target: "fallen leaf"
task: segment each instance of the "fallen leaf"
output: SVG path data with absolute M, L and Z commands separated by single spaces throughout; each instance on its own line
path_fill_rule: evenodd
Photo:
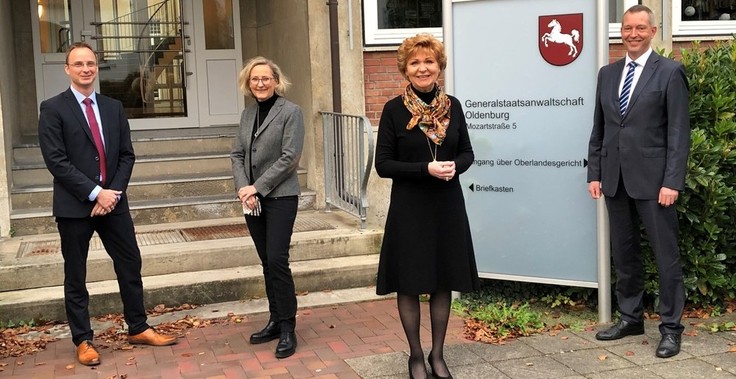
M 736 353 L 736 346 L 731 346 L 728 351 L 728 352 L 735 353 Z
M 68 370 L 74 369 L 75 365 L 73 364 L 69 364 L 64 367 Z
M 38 362 L 33 365 L 37 366 L 41 366 L 47 364 L 44 362 Z
M 16 365 L 19 366 L 20 366 L 24 365 L 24 361 L 16 361 Z
M 693 337 L 698 335 L 698 332 L 696 330 L 692 330 L 688 332 L 683 332 L 683 335 L 689 336 Z
M 626 351 L 625 354 L 627 356 L 634 356 L 635 354 L 634 352 L 630 351 Z
M 569 338 L 569 336 L 562 336 L 561 339 L 564 340 L 568 340 Z
M 527 362 L 526 365 L 528 367 L 530 367 L 534 365 L 533 363 L 529 362 Z
M 191 357 L 194 355 L 191 353 L 184 353 L 180 355 L 183 357 Z
M 598 358 L 598 360 L 603 361 L 607 359 L 608 358 L 607 355 L 599 355 Z

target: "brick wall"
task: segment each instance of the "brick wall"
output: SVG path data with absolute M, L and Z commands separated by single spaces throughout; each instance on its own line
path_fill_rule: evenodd
M 407 82 L 398 71 L 396 63 L 396 51 L 387 51 L 385 52 L 364 52 L 364 59 L 365 91 L 365 103 L 366 115 L 374 126 L 378 124 L 383 107 L 386 102 L 397 95 L 401 94 Z
M 377 126 L 380 118 L 381 112 L 385 103 L 392 98 L 402 93 L 407 83 L 398 71 L 396 64 L 396 51 L 380 51 L 378 52 L 364 52 L 365 94 L 365 103 L 366 115 L 371 121 L 372 125 Z M 611 43 L 609 47 L 609 61 L 613 62 L 625 56 L 625 49 L 622 43 Z M 675 42 L 673 48 L 676 60 L 681 57 L 680 50 L 691 48 L 691 42 Z M 714 43 L 713 41 L 705 41 L 701 43 L 701 48 L 706 48 Z

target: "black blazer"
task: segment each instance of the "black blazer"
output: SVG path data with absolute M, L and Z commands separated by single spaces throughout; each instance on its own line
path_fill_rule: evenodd
M 135 157 L 131 139 L 129 124 L 121 102 L 96 93 L 97 104 L 99 109 L 105 144 L 107 164 L 106 170 L 107 176 L 105 183 L 100 183 L 99 159 L 92 135 L 82 110 L 71 90 L 66 91 L 42 102 L 40 106 L 39 125 L 39 141 L 44 161 L 54 178 L 53 203 L 53 215 L 59 217 L 80 218 L 89 217 L 95 202 L 89 201 L 88 196 L 97 184 L 103 188 L 123 191 L 121 198 L 112 213 L 117 214 L 129 211 L 127 197 L 125 193 L 132 173 Z
M 627 192 L 634 199 L 657 199 L 661 187 L 679 190 L 684 189 L 690 141 L 689 108 L 689 95 L 686 75 L 682 64 L 652 52 L 633 91 L 625 115 L 621 115 L 619 109 L 619 86 L 623 73 L 625 58 L 601 68 L 598 75 L 593 128 L 589 143 L 588 182 L 600 180 L 603 194 L 610 197 L 615 195 L 620 175 L 623 176 Z

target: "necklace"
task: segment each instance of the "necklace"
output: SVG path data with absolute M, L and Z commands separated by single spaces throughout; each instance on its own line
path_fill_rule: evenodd
M 433 159 L 433 163 L 437 161 L 437 144 L 434 144 L 434 153 L 432 150 L 431 144 L 429 139 L 430 138 L 425 135 L 426 140 L 428 145 L 429 152 Z

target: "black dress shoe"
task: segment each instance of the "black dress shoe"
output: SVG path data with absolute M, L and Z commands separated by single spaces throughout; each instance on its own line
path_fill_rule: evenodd
M 259 344 L 271 341 L 280 337 L 281 332 L 279 324 L 273 321 L 269 321 L 265 328 L 255 333 L 250 336 L 250 344 Z
M 603 331 L 598 332 L 595 336 L 597 340 L 615 340 L 620 339 L 627 336 L 634 335 L 640 335 L 644 334 L 644 327 L 643 323 L 631 323 L 623 320 L 619 320 L 619 322 L 608 329 Z
M 428 361 L 431 371 L 433 377 L 437 379 L 454 379 L 452 375 L 452 374 L 449 373 L 449 367 L 448 370 L 448 376 L 439 376 L 433 364 L 433 358 L 431 354 L 431 352 L 428 357 Z
M 681 338 L 679 334 L 669 333 L 667 334 L 663 334 L 656 351 L 656 356 L 660 358 L 668 358 L 676 355 L 680 352 Z
M 420 361 L 424 372 L 424 376 L 420 378 L 417 378 L 413 375 L 412 364 L 415 360 L 413 358 L 409 357 L 408 364 L 409 379 L 419 379 L 428 378 L 428 373 L 426 372 L 426 368 L 424 365 L 424 359 L 423 357 L 416 359 L 417 365 Z
M 454 379 L 452 375 L 453 374 L 448 373 L 448 376 L 439 376 L 437 373 L 437 372 L 431 362 L 429 364 L 431 369 L 432 375 L 434 378 L 439 379 Z
M 280 359 L 288 357 L 294 354 L 297 346 L 297 342 L 295 332 L 281 332 L 277 346 L 275 352 L 275 357 Z

